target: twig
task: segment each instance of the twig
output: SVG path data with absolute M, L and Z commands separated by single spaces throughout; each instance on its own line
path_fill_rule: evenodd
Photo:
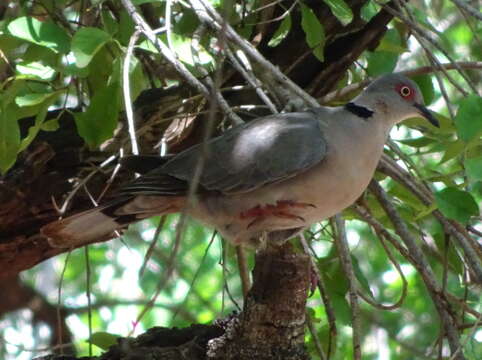
M 184 306 L 190 294 L 190 293 L 194 286 L 195 282 L 200 274 L 201 268 L 205 261 L 211 247 L 215 239 L 216 235 L 216 231 L 213 231 L 211 238 L 205 250 L 202 258 L 196 271 L 196 272 L 192 278 L 189 288 L 189 289 L 185 296 L 183 300 L 175 309 L 172 316 L 172 321 L 173 321 Z
M 376 3 L 389 13 L 403 21 L 405 24 L 409 25 L 412 30 L 421 37 L 426 40 L 432 45 L 440 51 L 455 66 L 461 75 L 467 82 L 474 92 L 477 92 L 471 81 L 465 75 L 462 70 L 457 65 L 457 64 L 447 52 L 434 40 L 417 24 L 413 21 L 412 21 L 402 13 L 394 8 L 376 1 Z M 465 97 L 468 92 L 459 85 L 446 73 L 448 79 L 456 89 L 457 88 Z M 398 6 L 404 7 L 403 3 L 399 0 L 396 0 Z M 428 54 L 432 54 L 429 51 Z
M 377 308 L 384 310 L 393 310 L 400 307 L 403 303 L 406 297 L 408 290 L 408 283 L 399 264 L 390 250 L 384 240 L 387 236 L 391 238 L 390 240 L 392 244 L 395 243 L 398 250 L 400 244 L 384 229 L 383 225 L 376 220 L 369 212 L 367 207 L 354 204 L 353 208 L 357 214 L 363 218 L 366 222 L 370 224 L 377 234 L 380 241 L 386 253 L 399 275 L 402 281 L 402 292 L 398 301 L 391 305 L 385 305 L 376 303 L 359 291 L 359 295 L 369 304 Z
M 399 73 L 409 77 L 414 76 L 426 74 L 439 72 L 443 69 L 447 70 L 470 69 L 482 69 L 482 61 L 474 61 L 470 62 L 462 61 L 463 62 L 447 63 L 439 64 L 439 68 L 435 68 L 432 66 L 424 66 L 408 70 L 400 71 Z M 343 98 L 347 96 L 356 91 L 360 90 L 367 85 L 373 80 L 369 78 L 356 83 L 351 84 L 337 90 L 335 90 L 318 99 L 321 104 L 329 103 L 337 99 Z
M 478 243 L 465 231 L 461 233 L 461 229 L 456 226 L 456 222 L 448 220 L 439 210 L 436 210 L 432 213 L 443 226 L 446 232 L 451 234 L 459 247 L 463 249 L 465 258 L 475 276 L 478 283 L 482 285 L 482 265 L 480 260 L 479 247 Z M 418 184 L 414 178 L 407 173 L 394 161 L 389 157 L 383 154 L 382 160 L 379 164 L 378 169 L 400 183 L 404 185 L 427 206 L 431 205 L 433 202 L 433 196 L 428 190 Z
M 92 357 L 92 341 L 90 341 L 92 338 L 92 318 L 91 303 L 92 305 L 91 296 L 91 271 L 89 255 L 89 245 L 85 245 L 84 248 L 85 259 L 86 281 L 86 291 L 88 311 L 87 313 L 88 317 L 88 322 L 89 344 L 89 356 Z
M 474 8 L 468 3 L 462 0 L 450 0 L 454 3 L 459 7 L 466 11 L 468 13 L 475 18 L 480 21 L 482 21 L 482 13 L 478 10 Z
M 350 253 L 348 242 L 346 237 L 346 233 L 344 221 L 342 219 L 341 215 L 335 215 L 335 222 L 337 231 L 337 235 L 335 243 L 337 247 L 342 267 L 348 279 L 349 285 L 349 295 L 352 318 L 352 330 L 353 352 L 353 358 L 356 360 L 362 360 L 360 337 L 361 326 L 359 314 L 359 307 L 357 289 L 357 284 Z
M 316 274 L 317 280 L 317 286 L 320 292 L 321 298 L 323 302 L 325 309 L 326 316 L 328 320 L 329 330 L 328 342 L 327 353 L 327 360 L 331 357 L 332 351 L 332 344 L 333 338 L 337 335 L 336 318 L 332 304 L 328 296 L 322 279 L 321 274 L 317 266 L 315 259 L 316 255 L 313 249 L 310 248 L 306 239 L 302 232 L 300 235 L 300 241 L 304 250 L 305 254 L 309 255 L 311 263 L 312 271 Z
M 246 258 L 246 254 L 245 250 L 242 246 L 238 245 L 235 249 L 236 249 L 236 253 L 238 265 L 239 273 L 241 281 L 241 285 L 244 298 L 246 298 L 249 290 L 250 290 L 251 286 L 250 278 Z
M 258 95 L 274 114 L 278 113 L 276 107 L 265 93 L 260 82 L 254 75 L 247 59 L 243 59 L 244 55 L 242 52 L 238 53 L 236 57 L 228 47 L 226 47 L 225 50 L 228 57 L 232 63 L 235 68 L 239 71 L 246 80 L 255 90 Z M 240 61 L 236 58 L 240 58 Z
M 180 247 L 181 239 L 178 235 L 181 232 L 176 231 L 176 236 L 171 250 L 170 255 L 167 261 L 166 268 L 163 272 L 163 275 L 160 279 L 156 287 L 154 294 L 139 314 L 136 319 L 135 323 L 138 324 L 150 308 L 152 308 L 161 292 L 169 280 L 173 273 L 175 266 L 175 260 L 177 256 Z M 178 230 L 180 226 L 183 227 L 183 225 L 180 225 L 183 220 L 182 213 L 180 219 L 177 225 L 177 230 Z M 129 336 L 131 336 L 135 329 L 135 327 L 130 331 Z
M 147 38 L 176 70 L 186 81 L 191 86 L 202 94 L 207 99 L 211 101 L 215 101 L 231 120 L 235 123 L 243 122 L 226 104 L 220 93 L 209 89 L 195 77 L 191 73 L 175 56 L 163 42 L 159 40 L 155 33 L 138 12 L 133 4 L 131 0 L 120 0 L 134 22 L 138 25 L 142 32 Z
M 140 268 L 138 275 L 140 279 L 143 276 L 148 262 L 152 256 L 154 250 L 157 243 L 158 242 L 160 233 L 165 223 L 167 216 L 163 215 L 160 220 L 159 224 L 156 228 L 154 235 L 150 243 L 142 264 Z
M 449 359 L 449 360 L 453 360 L 458 358 L 456 357 L 463 352 L 462 351 L 465 346 L 473 337 L 476 331 L 479 327 L 479 324 L 482 324 L 482 313 L 477 319 L 473 325 L 472 330 L 471 328 L 470 334 L 468 334 L 460 345 L 459 347 Z
M 323 350 L 318 334 L 312 320 L 310 315 L 307 311 L 305 317 L 306 318 L 306 322 L 314 343 L 315 344 L 315 348 L 317 352 L 320 359 L 321 360 L 326 360 L 327 358 Z
M 227 245 L 225 240 L 223 239 L 221 243 L 222 247 L 222 257 L 220 260 L 219 264 L 220 264 L 222 268 L 223 280 L 222 303 L 222 307 L 221 311 L 224 312 L 225 308 L 225 293 L 226 293 L 228 297 L 235 306 L 239 312 L 240 310 L 241 312 L 241 308 L 238 304 L 235 299 L 232 295 L 230 290 L 229 287 L 227 279 L 227 274 L 229 273 L 228 268 L 226 264 L 227 254 Z
M 165 25 L 167 42 L 168 46 L 172 53 L 174 53 L 174 48 L 172 42 L 172 32 L 171 21 L 172 13 L 171 15 L 172 4 L 172 0 L 166 0 L 165 17 Z
M 462 62 L 447 63 L 443 63 L 439 64 L 440 68 L 435 68 L 431 66 L 423 66 L 409 70 L 402 71 L 399 73 L 409 76 L 415 76 L 420 75 L 437 72 L 441 71 L 441 69 L 449 70 L 470 69 L 482 69 L 482 61 L 460 61 Z
M 294 7 L 298 4 L 299 0 L 297 0 L 293 1 L 293 2 L 287 10 L 282 4 L 283 0 L 277 0 L 274 2 L 261 6 L 258 8 L 251 11 L 251 15 L 266 8 L 270 6 L 277 5 L 275 4 L 280 3 L 280 7 L 281 7 L 286 10 L 285 11 L 284 13 L 277 17 L 273 18 L 269 20 L 260 21 L 255 23 L 249 23 L 245 25 L 260 25 L 280 21 L 290 14 Z
M 238 35 L 230 25 L 225 23 L 221 16 L 216 11 L 206 0 L 191 0 L 191 4 L 199 19 L 206 24 L 217 31 L 222 31 L 224 35 L 240 48 L 248 56 L 254 60 L 268 73 L 276 80 L 283 84 L 306 103 L 314 107 L 319 106 L 318 102 L 292 81 L 270 62 L 263 57 L 247 40 Z
M 435 279 L 435 276 L 430 266 L 404 221 L 400 216 L 383 189 L 375 180 L 372 180 L 369 186 L 369 188 L 381 204 L 394 226 L 395 230 L 407 247 L 414 260 L 414 265 L 421 276 L 427 288 L 441 319 L 452 353 L 453 353 L 460 347 L 460 341 L 454 316 L 449 312 L 450 306 Z M 455 358 L 458 360 L 466 359 L 461 353 Z
M 100 169 L 95 169 L 90 173 L 75 186 L 67 196 L 63 204 L 60 208 L 59 211 L 60 215 L 63 215 L 67 209 L 68 206 L 70 202 L 75 195 L 81 187 L 83 187 L 99 170 Z
M 62 289 L 63 281 L 65 278 L 65 273 L 67 269 L 67 265 L 71 254 L 71 250 L 69 250 L 64 261 L 64 264 L 61 271 L 57 294 L 56 315 L 57 319 L 57 330 L 58 334 L 57 343 L 60 348 L 60 355 L 64 355 L 64 351 L 62 335 L 62 323 L 61 319 L 62 319 L 61 313 L 62 295 Z
M 133 112 L 131 95 L 130 86 L 130 78 L 129 76 L 130 64 L 134 46 L 140 34 L 140 30 L 136 29 L 130 38 L 123 65 L 123 88 L 124 100 L 126 116 L 128 124 L 128 130 L 131 143 L 132 151 L 133 155 L 138 155 L 139 153 L 138 145 L 136 137 L 135 125 L 134 112 Z

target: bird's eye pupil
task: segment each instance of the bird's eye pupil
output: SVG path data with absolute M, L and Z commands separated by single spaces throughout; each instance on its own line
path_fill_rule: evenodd
M 401 95 L 405 97 L 408 97 L 411 93 L 411 89 L 409 87 L 405 86 L 403 86 L 400 90 Z

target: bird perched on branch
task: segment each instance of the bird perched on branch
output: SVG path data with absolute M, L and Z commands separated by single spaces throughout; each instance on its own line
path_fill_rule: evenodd
M 127 166 L 144 175 L 121 188 L 113 201 L 89 210 L 46 225 L 40 230 L 55 247 L 72 247 L 113 237 L 116 230 L 121 230 L 131 223 L 153 216 L 183 211 L 204 223 L 217 229 L 222 236 L 236 244 L 257 246 L 262 235 L 266 242 L 283 242 L 310 225 L 332 216 L 351 205 L 365 190 L 374 173 L 390 130 L 392 126 L 408 118 L 422 116 L 438 127 L 438 122 L 424 105 L 420 90 L 414 82 L 401 75 L 391 74 L 378 78 L 348 104 L 338 107 L 319 107 L 300 112 L 278 114 L 256 119 L 226 131 L 220 136 L 207 141 L 207 153 L 200 144 L 167 158 L 147 156 L 130 157 L 126 160 Z M 189 185 L 195 177 L 195 170 L 200 158 L 204 157 L 195 194 L 188 200 Z

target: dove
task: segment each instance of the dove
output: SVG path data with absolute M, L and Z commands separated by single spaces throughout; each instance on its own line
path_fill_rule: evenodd
M 391 129 L 396 124 L 408 118 L 423 117 L 435 126 L 439 126 L 437 120 L 424 105 L 421 91 L 415 82 L 400 74 L 389 74 L 377 78 L 349 103 L 338 107 L 315 107 L 300 112 L 282 113 L 259 118 L 227 130 L 220 136 L 207 140 L 207 152 L 198 144 L 179 153 L 165 157 L 149 156 L 133 156 L 125 159 L 125 165 L 142 175 L 119 189 L 112 200 L 97 207 L 51 223 L 42 228 L 41 232 L 54 247 L 72 247 L 112 238 L 131 223 L 153 216 L 182 212 L 215 229 L 226 239 L 236 245 L 259 247 L 261 243 L 281 244 L 311 225 L 335 215 L 351 205 L 364 192 L 373 176 Z M 192 196 L 188 195 L 198 162 L 203 155 L 203 164 L 195 192 Z

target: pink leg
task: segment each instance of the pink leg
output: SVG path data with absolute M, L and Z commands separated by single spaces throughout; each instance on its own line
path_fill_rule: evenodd
M 303 217 L 294 214 L 290 212 L 291 209 L 296 208 L 300 208 L 315 207 L 313 204 L 297 202 L 290 200 L 278 200 L 276 205 L 268 204 L 263 206 L 259 205 L 247 210 L 240 213 L 240 218 L 243 219 L 253 218 L 253 220 L 248 224 L 248 228 L 270 216 L 281 218 L 291 219 L 296 220 L 305 221 Z

